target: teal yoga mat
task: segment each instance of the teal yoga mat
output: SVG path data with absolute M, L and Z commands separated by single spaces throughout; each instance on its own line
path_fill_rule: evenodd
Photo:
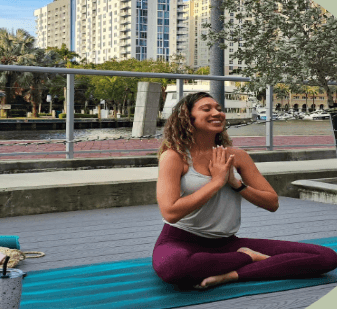
M 19 236 L 4 235 L 0 235 L 0 246 L 2 247 L 6 247 L 12 249 L 20 249 L 19 238 Z
M 82 308 L 93 309 L 110 309 L 114 308 L 123 309 L 144 308 L 148 309 L 155 308 L 174 308 L 229 299 L 244 296 L 276 292 L 337 282 L 337 269 L 321 276 L 307 279 L 299 279 L 263 281 L 237 282 L 219 286 L 206 290 L 181 290 L 177 286 L 164 283 L 153 270 L 151 258 L 145 258 L 75 267 L 71 267 L 42 271 L 29 272 L 27 277 L 23 281 L 23 290 L 20 309 Z M 302 241 L 302 242 L 328 246 L 337 252 L 337 237 Z

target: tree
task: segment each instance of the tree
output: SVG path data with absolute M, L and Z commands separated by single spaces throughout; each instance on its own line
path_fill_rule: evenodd
M 194 74 L 203 75 L 209 75 L 210 73 L 210 67 L 208 66 L 204 67 L 201 67 L 195 70 L 194 73 Z
M 0 28 L 0 63 L 3 65 L 22 65 L 26 59 L 29 59 L 33 57 L 32 53 L 35 40 L 28 32 L 22 29 L 18 29 L 15 34 L 12 31 L 10 34 L 6 28 Z M 18 78 L 21 75 L 17 72 L 9 71 L 2 71 L 0 74 L 0 85 L 4 86 L 5 94 L 2 104 L 11 104 L 15 94 L 15 88 Z
M 37 106 L 42 104 L 42 93 L 48 80 L 55 78 L 56 74 L 37 72 L 24 72 L 18 79 L 20 84 L 27 87 L 26 95 L 31 103 L 32 104 L 32 108 L 33 118 L 38 116 L 37 110 Z M 23 65 L 35 66 L 44 67 L 49 67 L 62 66 L 62 62 L 59 56 L 56 52 L 52 50 L 46 51 L 37 47 L 32 53 L 33 57 L 25 58 Z
M 318 5 L 310 0 L 263 0 L 259 1 L 253 0 L 246 0 L 243 5 L 241 0 L 222 0 L 222 8 L 235 14 L 236 18 L 244 22 L 235 24 L 223 16 L 224 24 L 224 30 L 217 33 L 213 32 L 210 24 L 204 24 L 210 29 L 208 35 L 202 38 L 207 39 L 209 46 L 224 39 L 224 43 L 220 44 L 221 48 L 226 49 L 229 42 L 240 43 L 241 45 L 231 57 L 246 62 L 242 70 L 242 75 L 252 77 L 255 89 L 268 84 L 275 85 L 282 82 L 292 85 L 300 84 L 307 79 L 311 85 L 317 85 L 323 88 L 328 96 L 328 104 L 333 107 L 333 100 L 331 90 L 328 86 L 329 82 L 337 79 L 337 20 Z
M 276 93 L 276 97 L 281 99 L 281 108 L 285 106 L 283 104 L 283 99 L 288 97 L 289 98 L 290 93 L 290 89 L 289 85 L 284 84 L 280 83 L 278 83 L 274 88 L 274 92 Z M 289 103 L 289 101 L 287 102 Z M 287 105 L 289 106 L 289 104 Z
M 59 54 L 62 59 L 68 63 L 68 61 L 72 63 L 74 58 L 79 58 L 80 56 L 75 52 L 68 49 L 65 43 L 62 43 L 62 44 L 61 48 L 53 47 L 47 47 L 47 51 L 53 50 L 54 51 L 58 54 Z M 82 61 L 84 61 L 83 58 Z
M 312 106 L 313 111 L 315 108 L 315 97 L 317 94 L 324 93 L 322 89 L 320 87 L 314 86 L 309 86 L 307 89 L 308 94 L 311 94 L 312 96 L 313 103 Z
M 51 51 L 51 50 L 57 53 L 66 63 L 66 67 L 69 68 L 70 68 L 72 64 L 77 64 L 77 62 L 73 59 L 75 58 L 79 58 L 80 56 L 75 52 L 68 49 L 65 43 L 62 43 L 62 44 L 61 48 L 53 47 L 47 47 L 46 51 Z M 66 93 L 66 86 L 63 87 L 64 95 L 63 93 L 64 101 L 64 111 L 66 114 L 67 110 Z M 81 62 L 84 62 L 84 59 L 82 59 Z

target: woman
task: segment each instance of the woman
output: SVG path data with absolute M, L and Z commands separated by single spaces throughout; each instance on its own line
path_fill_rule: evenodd
M 260 239 L 239 238 L 234 235 L 239 231 L 241 212 L 241 197 L 250 202 L 271 212 L 276 211 L 279 207 L 277 194 L 258 170 L 250 157 L 244 150 L 233 148 L 225 127 L 225 115 L 220 106 L 209 94 L 201 92 L 187 96 L 178 102 L 166 124 L 164 132 L 164 140 L 159 151 L 159 173 L 157 185 L 157 200 L 165 224 L 153 250 L 153 267 L 159 277 L 166 282 L 203 289 L 211 286 L 239 280 L 250 280 L 292 278 L 300 276 L 313 276 L 333 270 L 337 267 L 337 254 L 331 249 L 316 245 L 284 241 Z

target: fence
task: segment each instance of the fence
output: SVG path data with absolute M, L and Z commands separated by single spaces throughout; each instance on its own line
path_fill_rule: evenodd
M 148 78 L 159 78 L 176 79 L 177 83 L 177 98 L 182 98 L 183 94 L 183 80 L 207 80 L 228 81 L 249 82 L 250 78 L 235 76 L 217 76 L 203 75 L 181 74 L 159 73 L 139 72 L 119 71 L 97 70 L 76 69 L 62 68 L 55 68 L 7 65 L 0 65 L 0 71 L 34 72 L 61 74 L 67 74 L 67 100 L 66 135 L 65 145 L 66 143 L 66 151 L 31 153 L 33 152 L 10 153 L 0 153 L 0 156 L 17 155 L 33 155 L 65 154 L 67 159 L 74 159 L 74 75 L 90 75 L 113 76 Z M 267 85 L 266 110 L 267 108 L 266 119 L 266 146 L 248 146 L 244 148 L 266 148 L 271 151 L 274 149 L 273 138 L 273 122 L 272 118 L 273 108 L 273 88 L 271 85 Z M 83 150 L 75 153 L 113 152 L 117 150 L 104 150 L 100 151 L 90 150 Z M 334 146 L 332 145 L 292 145 L 288 147 L 330 146 Z M 148 149 L 153 151 L 158 149 Z M 281 147 L 287 147 L 285 144 Z

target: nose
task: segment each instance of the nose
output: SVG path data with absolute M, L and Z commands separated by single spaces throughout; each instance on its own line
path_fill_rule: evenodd
M 218 109 L 213 109 L 213 115 L 216 116 L 221 116 L 222 114 L 225 115 L 223 111 L 219 111 Z

